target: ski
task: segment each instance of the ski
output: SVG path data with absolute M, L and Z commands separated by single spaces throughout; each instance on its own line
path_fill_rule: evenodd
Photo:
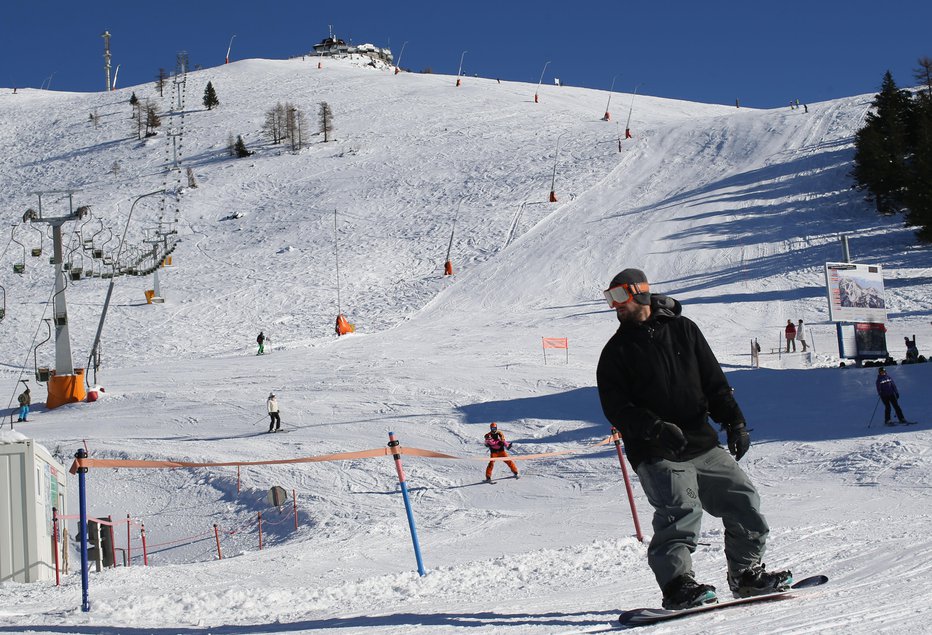
M 800 580 L 784 591 L 730 600 L 679 610 L 671 610 L 655 608 L 643 608 L 626 611 L 621 614 L 618 619 L 618 625 L 627 628 L 650 625 L 655 623 L 677 619 L 705 612 L 743 604 L 789 598 L 795 597 L 798 592 L 825 584 L 828 580 L 827 576 L 817 575 Z

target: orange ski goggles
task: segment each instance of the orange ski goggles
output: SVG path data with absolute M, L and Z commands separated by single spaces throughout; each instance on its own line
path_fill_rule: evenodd
M 633 300 L 635 295 L 645 293 L 649 293 L 650 288 L 648 283 L 645 282 L 641 283 L 625 283 L 608 289 L 602 292 L 611 308 L 616 308 Z

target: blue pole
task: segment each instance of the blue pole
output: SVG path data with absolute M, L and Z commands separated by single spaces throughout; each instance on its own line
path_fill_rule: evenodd
M 82 599 L 82 604 L 81 608 L 82 612 L 89 612 L 90 608 L 88 588 L 89 588 L 89 578 L 87 526 L 86 481 L 86 476 L 87 468 L 78 468 L 79 490 L 79 501 L 80 515 L 79 528 L 81 549 Z M 85 450 L 80 449 L 75 453 L 75 458 L 80 459 L 88 458 Z
M 420 576 L 426 575 L 421 554 L 414 518 L 399 452 L 393 454 L 398 475 L 401 488 L 409 526 L 411 533 L 417 564 L 418 572 Z M 389 441 L 388 446 L 394 448 L 399 446 L 400 442 L 395 439 L 394 432 L 389 432 Z

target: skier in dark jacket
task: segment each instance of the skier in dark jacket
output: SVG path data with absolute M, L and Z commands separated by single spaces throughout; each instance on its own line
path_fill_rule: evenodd
M 27 422 L 31 403 L 31 392 L 27 385 L 25 389 L 18 397 L 18 402 L 20 406 L 19 417 L 18 422 Z
M 264 334 L 261 330 L 256 339 L 258 346 L 258 350 L 257 355 L 261 355 L 264 354 L 264 346 L 265 338 Z
M 880 398 L 883 402 L 885 407 L 885 425 L 892 425 L 891 414 L 891 406 L 893 407 L 900 423 L 907 423 L 904 415 L 898 403 L 899 394 L 894 380 L 886 373 L 885 368 L 881 367 L 878 371 L 878 375 L 876 381 L 876 389 Z
M 698 326 L 682 315 L 679 301 L 651 292 L 645 273 L 637 269 L 626 269 L 615 276 L 605 294 L 621 325 L 602 351 L 597 372 L 599 396 L 605 416 L 622 435 L 628 457 L 654 510 L 652 539 L 648 549 L 648 562 L 663 593 L 663 608 L 679 609 L 717 601 L 714 586 L 697 583 L 693 576 L 691 555 L 697 547 L 703 510 L 723 520 L 729 586 L 735 597 L 748 597 L 787 588 L 793 581 L 790 571 L 768 572 L 761 562 L 770 528 L 760 511 L 759 494 L 737 463 L 749 449 L 750 439 L 742 413 L 721 368 Z M 710 416 L 726 430 L 731 457 L 719 445 L 717 432 L 708 421 Z

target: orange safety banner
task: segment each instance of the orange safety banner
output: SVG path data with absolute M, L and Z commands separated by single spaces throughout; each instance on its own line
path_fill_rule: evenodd
M 70 469 L 71 474 L 76 474 L 78 469 L 87 468 L 188 468 L 287 464 L 334 461 L 385 456 L 394 453 L 392 448 L 380 448 L 368 450 L 289 459 L 251 461 L 209 462 L 138 460 L 96 459 L 89 458 L 75 459 Z
M 568 349 L 568 338 L 547 338 L 542 338 L 543 348 L 546 349 Z
M 507 460 L 526 460 L 578 453 L 608 444 L 612 441 L 612 437 L 607 437 L 598 443 L 580 449 L 531 454 L 511 455 L 507 457 L 461 457 L 419 448 L 398 446 L 358 451 L 288 459 L 253 461 L 201 462 L 156 460 L 95 459 L 91 458 L 75 459 L 69 470 L 71 474 L 76 474 L 79 469 L 106 468 L 169 469 L 180 468 L 217 467 L 309 463 L 369 458 L 398 454 L 443 459 L 484 461 Z

